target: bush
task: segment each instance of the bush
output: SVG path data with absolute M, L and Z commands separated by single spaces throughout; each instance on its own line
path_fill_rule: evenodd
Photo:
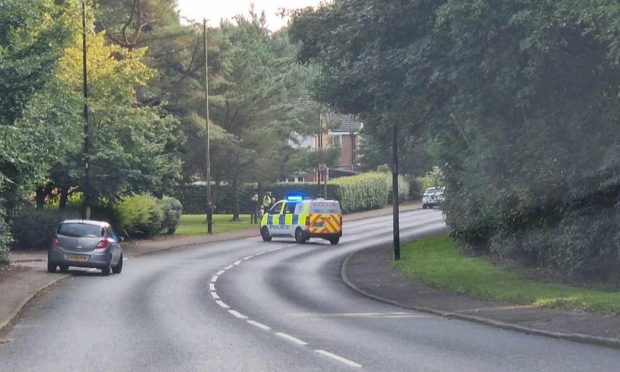
M 163 213 L 163 219 L 161 229 L 161 231 L 170 235 L 174 234 L 177 228 L 183 213 L 183 206 L 179 200 L 172 197 L 164 196 L 159 200 L 159 204 L 162 209 Z
M 9 259 L 10 244 L 12 243 L 12 240 L 9 227 L 0 215 L 0 264 L 8 263 Z
M 156 198 L 149 195 L 136 195 L 123 197 L 118 205 L 118 210 L 120 221 L 118 230 L 129 237 L 150 237 L 159 234 L 162 228 L 162 223 L 164 220 L 164 213 Z
M 339 178 L 329 182 L 332 184 L 338 186 L 337 198 L 340 202 L 343 212 L 351 212 L 382 208 L 388 203 L 388 195 L 389 193 L 386 181 L 386 174 L 376 172 L 361 174 L 354 176 Z
M 57 210 L 37 209 L 32 206 L 25 206 L 17 212 L 13 219 L 11 227 L 11 232 L 14 240 L 13 247 L 16 249 L 47 249 L 51 238 L 54 234 L 59 223 L 65 219 L 77 218 L 79 216 L 73 211 L 68 211 L 62 212 Z

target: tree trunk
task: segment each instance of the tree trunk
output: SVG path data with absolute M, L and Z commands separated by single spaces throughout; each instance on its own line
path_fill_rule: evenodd
M 233 217 L 232 221 L 235 222 L 239 222 L 240 220 L 239 196 L 239 178 L 236 174 L 233 178 L 232 183 L 232 190 L 234 198 L 233 205 Z
M 36 188 L 35 195 L 36 208 L 39 209 L 43 209 L 45 205 L 45 200 L 48 194 L 47 189 L 45 186 L 41 186 Z
M 60 189 L 60 195 L 59 206 L 59 210 L 64 211 L 66 208 L 68 197 L 69 195 L 68 188 L 64 186 L 61 186 Z

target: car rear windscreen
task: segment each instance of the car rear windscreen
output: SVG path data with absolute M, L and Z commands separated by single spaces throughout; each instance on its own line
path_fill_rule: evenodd
M 67 223 L 59 226 L 58 230 L 58 234 L 71 237 L 99 237 L 103 236 L 104 229 L 100 226 L 88 224 L 80 223 Z
M 336 214 L 341 213 L 341 211 L 339 203 L 335 201 L 325 201 L 321 202 L 311 202 L 310 213 L 317 214 Z

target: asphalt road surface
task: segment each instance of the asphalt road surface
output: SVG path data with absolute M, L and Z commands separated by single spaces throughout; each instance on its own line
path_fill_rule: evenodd
M 348 253 L 374 244 L 389 243 L 391 238 L 391 216 L 345 223 L 345 234 L 338 247 L 319 240 L 299 246 L 291 240 L 277 240 L 265 244 L 257 238 L 211 244 L 207 246 L 128 260 L 121 275 L 107 277 L 76 270 L 71 278 L 65 280 L 27 309 L 21 318 L 4 337 L 13 341 L 0 346 L 0 371 L 347 371 L 358 370 L 383 371 L 619 371 L 620 354 L 617 350 L 531 335 L 405 310 L 365 298 L 348 288 L 341 280 L 340 265 Z M 421 210 L 401 214 L 401 236 L 406 239 L 443 228 L 442 214 L 438 211 Z

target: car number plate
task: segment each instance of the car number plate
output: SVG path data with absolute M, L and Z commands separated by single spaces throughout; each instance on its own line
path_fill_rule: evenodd
M 88 256 L 78 255 L 69 255 L 68 258 L 68 260 L 73 261 L 88 261 Z

